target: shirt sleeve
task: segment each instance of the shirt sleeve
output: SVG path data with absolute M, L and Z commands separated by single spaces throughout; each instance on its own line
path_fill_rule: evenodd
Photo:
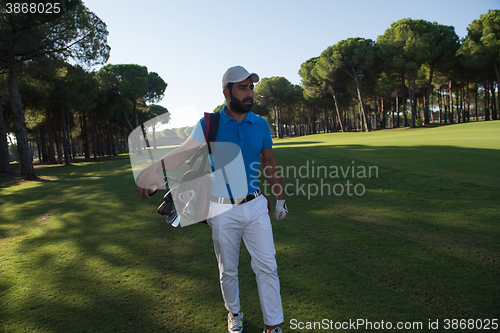
M 201 143 L 205 143 L 204 126 L 205 128 L 204 119 L 203 117 L 195 126 L 190 136 L 196 140 Z

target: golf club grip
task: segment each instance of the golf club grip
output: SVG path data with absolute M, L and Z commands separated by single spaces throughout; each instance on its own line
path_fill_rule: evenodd
M 152 185 L 151 185 L 149 189 L 148 194 L 150 196 L 154 195 L 158 190 L 159 189 L 159 185 L 156 183 Z

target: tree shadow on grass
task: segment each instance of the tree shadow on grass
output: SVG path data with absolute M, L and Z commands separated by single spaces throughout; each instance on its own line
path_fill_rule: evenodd
M 301 193 L 286 197 L 290 213 L 284 222 L 273 221 L 283 302 L 287 321 L 281 326 L 286 329 L 291 318 L 303 321 L 316 321 L 323 318 L 342 321 L 364 318 L 374 321 L 423 321 L 435 318 L 493 318 L 499 315 L 500 304 L 498 250 L 499 235 L 496 172 L 476 165 L 498 166 L 497 151 L 467 149 L 452 147 L 420 147 L 314 146 L 310 147 L 280 147 L 275 153 L 281 165 L 300 167 L 308 160 L 329 166 L 375 165 L 379 167 L 378 177 L 351 179 L 353 183 L 363 183 L 367 191 L 361 196 L 316 195 L 309 200 Z M 5 205 L 25 204 L 10 216 L 1 218 L 0 225 L 9 227 L 4 236 L 15 240 L 9 253 L 14 257 L 2 271 L 1 302 L 10 304 L 1 310 L 2 325 L 8 325 L 12 330 L 82 332 L 205 332 L 225 331 L 226 324 L 209 226 L 200 225 L 170 230 L 156 212 L 161 196 L 146 202 L 137 195 L 129 166 L 122 162 L 111 161 L 105 164 L 70 168 L 68 175 L 58 175 L 56 180 L 18 191 L 2 199 Z M 254 274 L 251 270 L 248 257 L 243 250 L 240 267 L 241 296 L 249 331 L 258 331 L 262 329 Z M 321 184 L 321 178 L 301 179 L 306 184 Z M 331 184 L 344 183 L 346 179 L 327 179 Z M 292 184 L 297 179 L 284 178 L 284 184 Z
M 220 294 L 208 226 L 195 226 L 185 230 L 170 230 L 156 212 L 155 204 L 140 200 L 129 167 L 117 162 L 105 172 L 87 169 L 81 174 L 77 171 L 70 176 L 62 176 L 42 187 L 16 191 L 5 201 L 15 204 L 26 198 L 34 199 L 25 211 L 17 212 L 3 223 L 17 223 L 25 225 L 8 237 L 19 238 L 15 251 L 17 257 L 9 268 L 10 274 L 2 274 L 8 283 L 2 297 L 16 295 L 2 314 L 2 322 L 13 329 L 35 331 L 80 332 L 197 332 L 196 313 L 202 309 L 214 307 L 214 300 L 220 300 Z M 25 291 L 16 294 L 21 283 Z

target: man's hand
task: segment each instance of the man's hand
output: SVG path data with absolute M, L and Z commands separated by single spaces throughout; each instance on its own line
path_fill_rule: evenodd
M 277 200 L 277 202 L 275 208 L 275 212 L 274 214 L 275 220 L 279 220 L 277 221 L 283 220 L 286 216 L 288 212 L 288 210 L 284 199 L 280 199 L 282 200 Z
M 146 168 L 143 172 L 137 179 L 137 190 L 141 197 L 145 199 L 149 199 L 149 193 L 150 189 L 153 185 L 157 184 L 159 189 L 164 187 L 164 181 L 158 174 L 157 170 L 158 168 L 156 163 Z

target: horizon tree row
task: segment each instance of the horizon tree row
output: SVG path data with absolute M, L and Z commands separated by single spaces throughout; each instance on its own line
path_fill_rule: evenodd
M 81 156 L 87 159 L 108 155 L 128 152 L 128 135 L 137 126 L 158 115 L 168 112 L 166 108 L 155 104 L 146 105 L 160 100 L 167 85 L 156 73 L 148 73 L 147 67 L 136 65 L 106 65 L 96 72 L 87 72 L 80 66 L 46 58 L 30 64 L 25 68 L 19 80 L 19 90 L 22 96 L 26 115 L 28 136 L 30 140 L 31 155 L 37 155 L 41 163 L 59 163 L 70 164 L 71 159 Z M 11 115 L 7 112 L 6 123 L 11 124 Z M 5 88 L 5 79 L 1 85 Z M 20 155 L 16 152 L 16 159 Z
M 435 117 L 439 123 L 457 123 L 469 121 L 472 115 L 477 120 L 481 111 L 486 121 L 498 119 L 498 85 L 500 81 L 500 10 L 491 10 L 468 25 L 468 34 L 463 40 L 459 39 L 453 27 L 423 20 L 403 19 L 393 23 L 376 41 L 359 37 L 343 40 L 327 48 L 318 56 L 305 61 L 300 67 L 301 86 L 293 85 L 286 78 L 280 77 L 263 78 L 255 88 L 256 102 L 265 108 L 261 113 L 267 117 L 278 138 L 290 134 L 316 133 L 321 128 L 324 132 L 358 130 L 369 131 L 373 128 L 380 128 L 405 126 L 429 125 Z

